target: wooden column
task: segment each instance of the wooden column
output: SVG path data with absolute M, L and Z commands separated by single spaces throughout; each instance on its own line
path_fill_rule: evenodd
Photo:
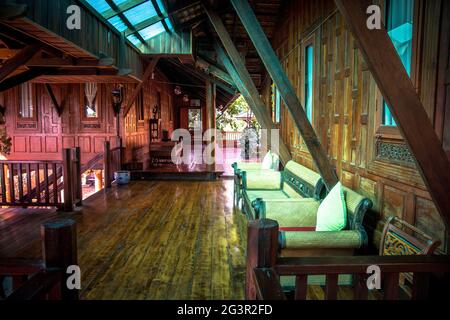
M 277 221 L 266 219 L 250 220 L 248 227 L 247 257 L 246 274 L 246 300 L 256 300 L 256 294 L 255 285 L 253 277 L 253 268 L 270 268 L 274 266 L 275 267 L 278 249 L 278 233 L 279 227 Z
M 372 3 L 366 0 L 335 0 L 337 6 L 350 30 L 357 41 L 367 64 L 384 98 L 387 102 L 398 126 L 416 160 L 417 166 L 426 185 L 447 227 L 447 233 L 450 234 L 450 198 L 449 194 L 450 180 L 450 165 L 447 157 L 416 91 L 384 27 L 379 30 L 369 30 L 366 25 L 368 17 L 366 10 Z
M 111 153 L 110 142 L 105 140 L 104 145 L 104 161 L 103 168 L 104 174 L 105 188 L 110 188 L 112 183 L 111 176 Z
M 74 196 L 76 206 L 80 206 L 82 205 L 83 195 L 82 187 L 81 174 L 81 152 L 80 147 L 77 147 L 72 149 L 73 155 L 73 159 L 74 169 L 73 167 L 75 186 L 75 198 Z
M 240 19 L 262 60 L 267 70 L 278 89 L 282 98 L 290 112 L 296 126 L 302 136 L 314 162 L 326 185 L 329 190 L 339 181 L 335 171 L 328 158 L 326 151 L 322 146 L 311 124 L 308 119 L 304 109 L 297 96 L 295 90 L 283 69 L 279 60 L 249 4 L 247 0 L 230 0 L 235 9 Z
M 73 188 L 74 184 L 73 181 L 72 158 L 72 149 L 63 149 L 63 172 L 64 194 L 64 211 L 73 211 L 73 193 L 74 195 Z M 47 189 L 46 194 L 48 198 L 48 191 Z M 45 174 L 46 178 L 49 174 Z
M 216 85 L 207 79 L 205 82 L 206 90 L 206 130 L 212 130 L 211 139 L 206 143 L 211 144 L 212 150 L 208 155 L 213 158 L 207 161 L 214 163 L 208 163 L 207 168 L 211 171 L 215 171 L 216 154 Z
M 217 41 L 214 42 L 214 46 L 219 58 L 232 78 L 236 86 L 252 110 L 263 129 L 277 129 L 270 116 L 249 73 L 246 68 L 244 63 L 237 49 L 233 43 L 223 23 L 214 12 L 208 11 L 208 15 L 210 16 L 210 20 L 215 22 L 213 24 L 225 48 L 227 49 L 228 55 Z M 288 148 L 281 138 L 279 141 L 279 146 L 280 160 L 284 165 L 292 158 Z
M 43 224 L 41 227 L 42 247 L 44 260 L 46 269 L 51 269 L 55 268 L 61 270 L 63 275 L 61 283 L 61 298 L 64 300 L 78 300 L 78 290 L 69 290 L 67 286 L 67 279 L 70 275 L 66 273 L 68 266 L 77 265 L 77 244 L 76 223 L 72 220 L 66 219 Z

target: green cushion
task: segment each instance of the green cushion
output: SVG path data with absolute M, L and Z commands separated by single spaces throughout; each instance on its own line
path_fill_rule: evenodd
M 259 198 L 261 198 L 265 200 L 282 199 L 287 199 L 289 198 L 283 191 L 279 190 L 245 190 L 245 192 L 247 196 L 251 203 L 252 202 Z
M 327 196 L 320 205 L 317 214 L 317 220 L 316 231 L 338 231 L 342 230 L 346 227 L 347 221 L 347 214 L 345 198 L 344 193 L 342 186 L 339 181 L 333 188 Z

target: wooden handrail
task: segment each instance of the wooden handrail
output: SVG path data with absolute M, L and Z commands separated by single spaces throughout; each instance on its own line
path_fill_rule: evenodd
M 9 259 L 2 258 L 0 261 L 0 276 L 11 276 L 30 275 L 34 274 L 44 269 L 45 267 L 43 260 L 33 259 Z
M 366 273 L 368 267 L 374 265 L 379 266 L 382 272 L 425 272 L 429 273 L 450 272 L 450 256 L 446 255 L 440 256 L 432 256 L 417 255 L 413 256 L 349 256 L 327 257 L 284 258 L 278 258 L 274 268 L 278 274 L 284 276 L 301 274 L 306 275 L 340 274 L 351 273 Z
M 61 295 L 60 284 L 62 280 L 62 271 L 58 269 L 52 270 L 43 270 L 38 273 L 34 275 L 20 287 L 13 292 L 6 300 L 15 301 L 38 300 L 55 300 L 60 299 Z

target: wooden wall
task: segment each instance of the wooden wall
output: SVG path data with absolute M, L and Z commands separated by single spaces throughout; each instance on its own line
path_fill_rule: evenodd
M 145 84 L 143 90 L 145 121 L 138 121 L 137 116 L 136 102 L 125 119 L 125 139 L 127 150 L 127 161 L 141 161 L 145 162 L 144 167 L 148 165 L 146 161 L 145 153 L 148 153 L 149 137 L 150 128 L 149 119 L 153 117 L 153 107 L 158 104 L 158 93 L 159 91 L 161 101 L 158 107 L 161 108 L 160 128 L 160 138 L 163 130 L 169 131 L 169 138 L 174 130 L 175 113 L 173 99 L 174 101 L 174 90 L 168 79 L 162 72 L 156 71 L 154 74 L 154 78 Z
M 85 163 L 103 151 L 103 145 L 106 140 L 110 141 L 112 148 L 118 147 L 117 138 L 116 119 L 112 107 L 111 92 L 118 84 L 108 83 L 98 84 L 98 104 L 99 118 L 94 120 L 86 120 L 82 115 L 83 109 L 79 108 L 84 104 L 84 84 L 51 84 L 58 102 L 63 104 L 64 110 L 60 118 L 57 113 L 43 84 L 39 83 L 34 83 L 37 113 L 36 121 L 23 121 L 18 117 L 19 103 L 19 91 L 17 87 L 0 94 L 0 105 L 6 107 L 5 117 L 7 134 L 13 138 L 12 153 L 6 157 L 11 160 L 62 160 L 62 149 L 80 146 L 82 154 L 82 162 Z M 171 131 L 173 127 L 171 118 L 172 98 L 172 86 L 164 83 L 168 80 L 160 73 L 155 71 L 155 79 L 144 86 L 145 121 L 138 123 L 136 119 L 135 105 L 130 111 L 125 121 L 121 120 L 120 125 L 120 134 L 124 139 L 124 146 L 129 150 L 138 149 L 148 144 L 149 120 L 151 112 L 157 100 L 156 91 L 161 92 L 162 120 L 162 128 Z M 124 84 L 125 102 L 136 84 Z M 130 154 L 126 161 L 131 161 Z
M 374 203 L 374 210 L 369 213 L 365 222 L 374 246 L 378 246 L 383 217 L 395 215 L 413 224 L 443 241 L 442 249 L 446 250 L 445 227 L 415 166 L 413 158 L 397 130 L 380 126 L 382 98 L 371 74 L 351 34 L 347 29 L 332 0 L 313 1 L 287 1 L 283 7 L 277 34 L 273 44 L 283 65 L 301 100 L 304 104 L 304 49 L 307 44 L 314 44 L 314 90 L 313 125 L 333 163 L 343 184 L 369 197 Z M 437 92 L 436 88 L 439 53 L 439 25 L 437 17 L 441 14 L 442 0 L 417 1 L 421 4 L 418 14 L 422 33 L 416 33 L 415 55 L 412 79 L 431 119 L 436 126 L 440 108 L 436 108 Z M 286 108 L 282 105 L 281 135 L 289 146 L 295 160 L 313 169 L 312 159 L 298 133 Z M 266 77 L 263 94 L 266 105 L 271 106 L 271 80 Z

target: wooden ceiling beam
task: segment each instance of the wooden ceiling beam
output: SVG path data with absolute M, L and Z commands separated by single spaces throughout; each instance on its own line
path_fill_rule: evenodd
M 449 194 L 450 182 L 450 165 L 446 154 L 434 130 L 433 126 L 409 77 L 395 49 L 385 28 L 369 30 L 366 24 L 368 18 L 366 11 L 371 2 L 366 0 L 335 0 L 337 6 L 358 44 L 370 70 L 384 98 L 387 102 L 398 126 L 416 160 L 417 166 L 434 202 L 447 226 L 447 233 L 450 234 L 450 198 Z
M 206 13 L 211 24 L 218 35 L 225 49 L 221 47 L 217 40 L 213 41 L 215 50 L 220 61 L 225 67 L 228 73 L 248 104 L 252 110 L 261 126 L 266 130 L 277 129 L 270 116 L 264 103 L 261 98 L 257 89 L 245 66 L 243 59 L 233 42 L 225 26 L 218 15 L 211 9 L 205 6 Z M 279 147 L 280 159 L 284 165 L 292 158 L 288 148 L 280 136 Z
M 305 143 L 318 170 L 323 179 L 328 190 L 331 190 L 339 180 L 335 171 L 310 122 L 294 88 L 284 70 L 264 31 L 247 0 L 230 0 L 255 47 L 267 70 L 278 89 L 283 100 L 293 119 L 296 126 L 304 140 Z
M 3 92 L 23 83 L 30 81 L 40 76 L 44 75 L 47 71 L 45 68 L 35 68 L 21 73 L 15 76 L 9 78 L 0 83 L 0 92 Z
M 13 72 L 18 68 L 26 64 L 41 48 L 40 46 L 36 45 L 28 45 L 17 53 L 12 57 L 6 61 L 0 69 L 0 83 L 5 79 Z

